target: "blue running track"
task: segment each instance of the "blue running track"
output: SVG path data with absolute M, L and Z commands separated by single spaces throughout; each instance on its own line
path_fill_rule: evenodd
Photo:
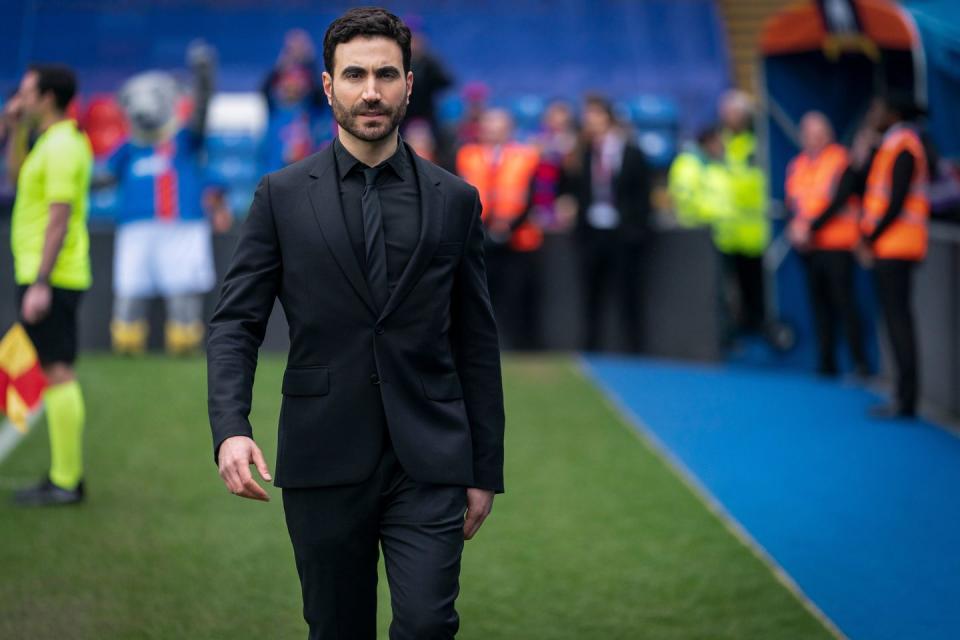
M 811 601 L 846 635 L 854 640 L 960 639 L 960 438 L 925 421 L 881 422 L 866 418 L 865 410 L 879 399 L 867 390 L 796 374 L 731 367 L 711 367 L 592 356 L 584 361 L 586 370 L 637 422 L 637 426 L 658 441 L 791 577 Z

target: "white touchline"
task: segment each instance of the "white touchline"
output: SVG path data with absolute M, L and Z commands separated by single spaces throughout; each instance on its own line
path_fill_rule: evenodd
M 0 424 L 0 463 L 2 463 L 6 458 L 29 433 L 43 411 L 39 409 L 30 414 L 28 418 L 28 422 L 26 431 L 22 432 L 8 419 L 4 418 L 2 424 Z
M 593 382 L 603 398 L 625 426 L 632 427 L 631 432 L 657 456 L 693 494 L 724 526 L 734 537 L 768 568 L 777 580 L 838 640 L 846 640 L 847 636 L 837 626 L 803 590 L 779 563 L 727 509 L 686 465 L 626 403 L 613 391 L 601 383 L 586 358 L 580 355 L 577 363 L 578 369 L 585 378 Z

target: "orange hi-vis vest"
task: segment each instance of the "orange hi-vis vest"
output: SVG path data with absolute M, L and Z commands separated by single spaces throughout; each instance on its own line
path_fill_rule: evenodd
M 787 169 L 786 194 L 790 208 L 795 214 L 791 226 L 810 226 L 830 204 L 840 180 L 849 163 L 847 152 L 843 146 L 835 143 L 829 145 L 816 156 L 802 153 L 794 158 Z M 860 233 L 857 216 L 859 208 L 859 198 L 851 197 L 841 210 L 820 229 L 812 235 L 811 244 L 815 249 L 828 250 L 854 250 L 860 238 Z
M 929 177 L 926 155 L 921 139 L 915 131 L 906 126 L 895 126 L 885 135 L 868 174 L 861 230 L 866 237 L 872 234 L 888 209 L 890 203 L 893 167 L 897 157 L 905 150 L 913 156 L 915 164 L 909 190 L 901 210 L 895 219 L 875 241 L 873 248 L 874 256 L 880 259 L 922 260 L 927 252 L 930 205 L 927 189 Z
M 471 144 L 463 146 L 457 156 L 457 172 L 469 183 L 478 189 L 483 210 L 482 217 L 488 224 L 493 219 L 510 223 L 523 214 L 528 206 L 528 193 L 533 176 L 539 161 L 539 152 L 533 147 L 517 143 L 509 143 L 500 147 L 499 154 L 495 154 L 495 149 L 489 145 Z M 543 234 L 539 227 L 530 222 L 525 222 L 515 230 L 510 240 L 512 250 L 524 252 L 537 250 L 543 243 Z

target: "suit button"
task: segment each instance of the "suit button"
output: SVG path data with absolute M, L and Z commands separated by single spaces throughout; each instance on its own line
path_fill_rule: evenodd
M 380 335 L 384 334 L 384 329 L 382 325 L 377 325 L 375 328 L 375 334 Z
M 380 383 L 380 378 L 378 374 L 373 374 L 370 376 L 370 380 L 371 384 L 375 385 L 379 385 Z

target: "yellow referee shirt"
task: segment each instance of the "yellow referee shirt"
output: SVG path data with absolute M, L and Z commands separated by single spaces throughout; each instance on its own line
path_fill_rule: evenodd
M 71 208 L 66 235 L 50 278 L 50 286 L 83 291 L 91 286 L 89 250 L 89 239 L 86 223 L 88 208 L 88 195 L 93 164 L 93 154 L 87 136 L 79 130 L 74 120 L 63 120 L 49 127 L 39 138 L 25 159 L 19 174 L 11 227 L 11 246 L 14 258 L 16 283 L 20 285 L 32 284 L 36 280 L 41 262 L 46 230 L 49 219 L 49 208 L 52 203 L 67 203 Z

